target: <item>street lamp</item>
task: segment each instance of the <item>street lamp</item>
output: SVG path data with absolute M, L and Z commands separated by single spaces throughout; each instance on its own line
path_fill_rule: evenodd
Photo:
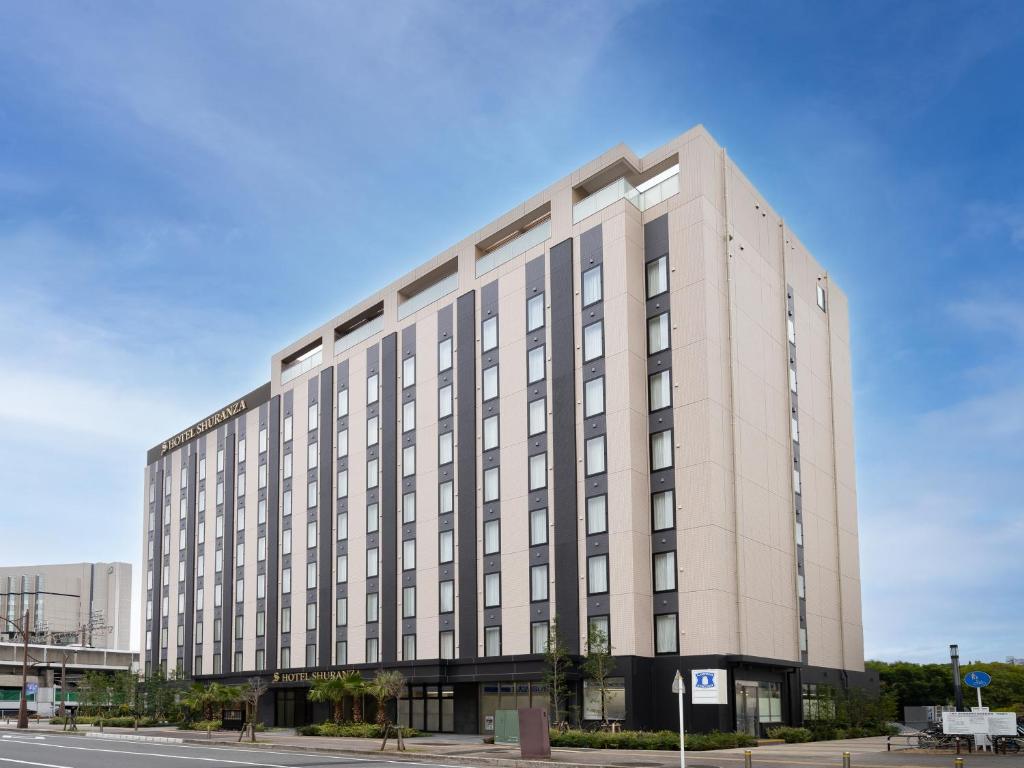
M 963 711 L 963 695 L 961 682 L 959 658 L 958 644 L 950 644 L 950 655 L 952 666 L 952 670 L 954 689 L 954 705 L 957 712 Z

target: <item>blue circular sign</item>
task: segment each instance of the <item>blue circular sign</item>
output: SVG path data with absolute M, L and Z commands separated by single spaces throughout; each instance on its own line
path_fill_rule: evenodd
M 988 686 L 991 682 L 991 677 L 988 673 L 981 671 L 971 671 L 965 676 L 964 681 L 967 686 L 974 688 L 980 688 Z

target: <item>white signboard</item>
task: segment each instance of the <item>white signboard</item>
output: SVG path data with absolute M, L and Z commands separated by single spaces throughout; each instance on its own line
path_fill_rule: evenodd
M 1016 717 L 1014 713 L 969 712 L 943 712 L 943 733 L 949 735 L 1016 735 Z
M 691 700 L 693 704 L 704 704 L 723 705 L 728 704 L 728 674 L 726 670 L 718 669 L 699 669 L 691 671 Z

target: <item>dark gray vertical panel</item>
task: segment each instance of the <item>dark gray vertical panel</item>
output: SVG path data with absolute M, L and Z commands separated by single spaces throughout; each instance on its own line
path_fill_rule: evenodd
M 439 466 L 438 471 L 438 519 L 439 539 L 442 532 L 451 532 L 455 538 L 454 503 L 451 511 L 443 512 L 440 502 L 441 488 L 448 483 L 453 483 L 453 499 L 454 492 L 455 462 L 459 456 L 453 453 L 453 461 Z M 441 370 L 440 355 L 438 353 L 438 397 L 440 397 L 440 390 L 447 386 L 451 386 L 453 391 L 453 406 L 451 415 L 439 417 L 438 428 L 439 435 L 454 432 L 455 421 L 454 396 L 454 359 L 451 366 Z M 450 304 L 438 310 L 438 345 L 445 341 L 454 341 L 454 306 Z M 455 631 L 455 608 L 453 604 L 452 611 L 439 614 L 439 633 Z M 446 563 L 439 563 L 438 574 L 439 581 L 455 581 L 456 577 L 454 560 Z
M 380 658 L 383 663 L 394 663 L 397 659 L 397 547 L 398 529 L 397 504 L 397 334 L 391 333 L 383 338 L 381 344 L 382 357 L 381 366 L 381 459 L 380 463 L 381 557 L 380 582 L 382 590 L 379 599 L 380 619 Z
M 192 678 L 193 667 L 195 577 L 196 535 L 196 505 L 198 482 L 197 466 L 198 462 L 198 450 L 192 449 L 188 459 L 188 493 L 186 507 L 186 527 L 183 533 L 186 537 L 186 555 L 185 586 L 183 672 L 185 678 Z
M 319 583 L 318 650 L 317 659 L 320 666 L 328 666 L 332 657 L 331 641 L 333 628 L 332 614 L 333 574 L 332 564 L 334 523 L 333 500 L 333 412 L 334 396 L 333 367 L 327 367 L 320 373 L 319 421 L 318 442 L 320 476 L 318 488 L 319 492 L 319 561 L 318 574 Z
M 500 354 L 501 346 L 502 320 L 499 314 L 499 282 L 495 280 L 482 286 L 480 290 L 480 305 L 481 371 L 501 365 Z M 499 469 L 499 497 L 490 501 L 482 501 L 482 522 L 484 526 L 493 521 L 498 521 L 500 542 L 502 481 L 500 469 L 501 461 L 501 435 L 500 386 L 498 396 L 487 401 L 481 393 L 481 434 L 483 430 L 483 423 L 493 417 L 498 417 L 499 431 L 498 447 L 483 451 L 481 459 L 484 485 L 486 482 L 486 473 L 490 470 Z M 499 574 L 499 605 L 486 607 L 486 598 L 483 602 L 483 624 L 484 628 L 499 627 L 499 639 L 503 636 L 502 624 L 503 614 L 502 608 L 503 594 L 501 549 L 499 545 L 499 552 L 483 555 L 481 561 L 484 582 L 492 574 Z M 497 319 L 497 342 L 494 348 L 483 352 L 483 324 L 491 319 Z M 484 636 L 484 654 L 488 653 Z
M 295 482 L 293 476 L 282 479 L 282 505 L 281 532 L 288 531 L 293 537 L 296 526 L 292 524 L 297 514 L 296 509 L 304 509 L 304 501 L 295 499 Z M 294 424 L 294 390 L 287 390 L 281 398 L 282 462 L 287 454 L 293 453 L 294 443 L 294 429 L 290 438 L 285 440 L 284 426 L 286 419 L 291 418 L 290 423 Z M 289 623 L 289 631 L 274 634 L 275 642 L 280 642 L 276 652 L 279 667 L 283 649 L 287 648 L 293 664 L 291 623 Z M 286 594 L 281 593 L 280 584 L 274 593 L 280 604 L 274 616 L 275 623 L 279 626 L 280 617 L 286 608 L 291 612 L 293 603 L 291 591 Z M 292 573 L 293 560 L 301 562 L 295 553 L 295 543 L 293 539 L 292 553 L 280 555 L 280 566 L 282 574 L 286 569 Z M 288 516 L 284 515 L 284 497 L 286 493 L 292 501 Z
M 233 651 L 234 629 L 233 623 L 235 570 L 234 566 L 235 522 L 234 512 L 236 500 L 235 480 L 236 476 L 235 465 L 235 425 L 233 421 L 227 425 L 224 444 L 224 538 L 222 604 L 222 647 L 221 664 L 222 672 L 233 668 Z
M 400 358 L 402 361 L 400 399 L 402 404 L 413 402 L 418 410 L 416 383 L 406 381 L 404 375 L 404 361 L 416 356 L 416 325 L 412 324 L 402 329 L 402 337 Z M 416 569 L 407 570 L 403 558 L 401 580 L 403 610 L 398 641 L 402 650 L 402 661 L 413 660 L 405 656 L 405 635 L 412 635 L 415 641 L 417 626 L 415 614 L 410 618 L 405 617 L 404 589 L 408 587 L 417 588 Z M 409 493 L 415 494 L 417 490 L 416 471 L 407 476 L 403 462 L 400 499 L 401 519 L 399 527 L 401 541 L 416 540 L 416 521 L 405 522 L 405 495 Z M 405 423 L 403 411 L 401 438 L 403 448 L 412 446 L 416 451 L 417 437 L 415 423 L 411 426 Z M 416 360 L 414 366 L 419 369 L 421 361 Z
M 153 609 L 151 624 L 151 646 L 150 650 L 151 660 L 151 669 L 155 673 L 160 663 L 160 640 L 163 588 L 162 584 L 163 560 L 163 525 L 164 509 L 167 502 L 165 494 L 165 474 L 169 459 L 164 459 L 156 474 L 157 490 L 157 505 L 155 511 L 153 574 L 153 587 L 151 594 Z
M 280 451 L 281 423 L 281 395 L 276 395 L 270 400 L 268 416 L 268 444 L 267 535 L 265 637 L 265 669 L 274 669 L 278 667 L 279 590 L 280 512 Z
M 477 657 L 477 573 L 476 546 L 477 540 L 476 453 L 476 300 L 475 291 L 469 291 L 457 299 L 457 340 L 456 358 L 457 394 L 456 415 L 458 446 L 457 473 L 458 500 L 457 504 L 458 578 L 458 625 L 460 658 Z
M 571 654 L 579 654 L 579 585 L 576 456 L 576 428 L 573 243 L 571 238 L 551 247 L 550 252 L 551 290 L 552 456 L 557 457 L 553 464 L 555 599 L 560 630 Z
M 336 385 L 335 403 L 331 408 L 336 411 L 335 432 L 348 431 L 349 424 L 348 409 L 343 416 L 338 405 L 340 391 L 345 391 L 348 397 L 349 377 L 349 364 L 347 360 L 337 364 L 335 377 Z M 346 650 L 345 657 L 339 659 L 335 649 L 331 649 L 333 664 L 347 663 L 347 620 L 345 625 L 337 624 L 340 617 L 335 610 L 334 616 L 336 624 L 335 643 L 344 642 Z M 337 499 L 335 527 L 336 535 L 340 536 L 341 528 L 337 521 L 345 514 L 347 530 L 349 523 L 349 515 L 348 496 L 346 495 Z M 348 551 L 347 534 L 345 538 L 336 538 L 336 558 L 344 555 L 347 561 Z M 353 482 L 349 470 L 347 450 L 345 456 L 337 458 L 336 468 L 338 472 L 345 471 L 348 475 L 349 483 Z M 336 598 L 345 598 L 347 607 L 348 591 L 346 582 L 336 584 Z

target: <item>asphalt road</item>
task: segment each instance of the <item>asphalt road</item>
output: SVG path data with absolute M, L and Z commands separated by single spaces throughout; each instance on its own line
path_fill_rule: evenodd
M 315 753 L 301 753 L 265 748 L 247 748 L 241 745 L 220 747 L 183 744 L 161 744 L 48 734 L 12 734 L 8 732 L 0 736 L 0 768 L 23 766 L 42 768 L 243 768 L 280 768 L 361 765 L 372 763 L 412 766 L 423 766 L 427 764 L 370 757 L 365 758 Z

